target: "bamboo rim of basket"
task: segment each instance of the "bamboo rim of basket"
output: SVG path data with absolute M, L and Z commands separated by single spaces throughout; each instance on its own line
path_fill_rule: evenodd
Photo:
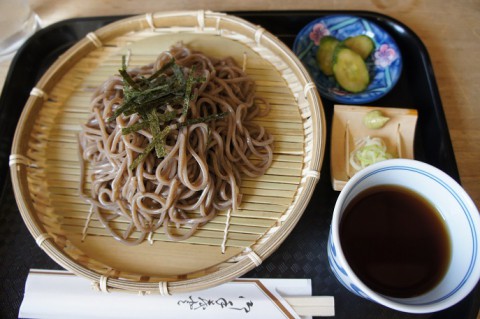
M 13 141 L 11 155 L 10 168 L 13 187 L 18 207 L 25 224 L 41 249 L 60 265 L 70 271 L 95 283 L 100 290 L 118 290 L 136 292 L 171 294 L 200 290 L 218 285 L 235 279 L 256 267 L 276 250 L 293 229 L 304 212 L 319 179 L 325 150 L 326 126 L 321 99 L 307 71 L 291 50 L 275 36 L 261 27 L 234 16 L 222 13 L 202 11 L 182 11 L 149 13 L 120 20 L 90 33 L 64 53 L 45 73 L 32 91 L 19 120 Z M 312 135 L 309 166 L 303 169 L 307 174 L 303 183 L 301 197 L 298 204 L 279 228 L 267 240 L 257 247 L 256 251 L 251 251 L 235 263 L 227 267 L 197 278 L 165 282 L 139 282 L 121 278 L 107 277 L 80 265 L 57 246 L 33 213 L 35 210 L 29 196 L 26 168 L 30 163 L 24 155 L 29 147 L 23 140 L 29 136 L 25 132 L 29 132 L 29 119 L 42 104 L 47 92 L 53 88 L 60 77 L 82 58 L 108 40 L 129 32 L 137 32 L 150 28 L 168 28 L 174 25 L 181 27 L 195 27 L 200 34 L 204 28 L 219 28 L 243 35 L 272 51 L 288 65 L 300 81 L 303 88 L 304 98 L 308 102 L 311 115 Z

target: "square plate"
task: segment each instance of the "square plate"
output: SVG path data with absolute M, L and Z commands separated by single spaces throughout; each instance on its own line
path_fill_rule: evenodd
M 387 152 L 391 154 L 396 158 L 401 158 L 414 159 L 414 143 L 415 131 L 417 120 L 417 111 L 414 109 L 362 106 L 340 105 L 335 105 L 332 127 L 331 144 L 331 179 L 333 190 L 341 191 L 348 181 L 356 172 L 355 168 L 350 164 L 350 154 L 355 150 L 357 142 L 367 137 L 377 137 L 382 139 L 385 143 L 387 148 Z M 367 128 L 363 123 L 363 119 L 366 114 L 373 110 L 377 110 L 390 119 L 383 127 L 376 129 Z

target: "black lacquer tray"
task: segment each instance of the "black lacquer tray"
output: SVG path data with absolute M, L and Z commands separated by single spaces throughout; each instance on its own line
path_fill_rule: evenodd
M 23 222 L 15 201 L 8 169 L 8 158 L 16 125 L 31 89 L 56 58 L 86 34 L 123 17 L 107 17 L 81 18 L 62 21 L 39 31 L 19 50 L 11 65 L 0 100 L 0 186 L 2 191 L 0 199 L 0 318 L 14 318 L 18 316 L 18 312 L 23 296 L 26 277 L 30 268 L 61 269 L 36 244 Z M 365 300 L 350 293 L 336 280 L 330 270 L 326 254 L 328 233 L 332 214 L 338 192 L 333 191 L 330 182 L 330 134 L 329 130 L 333 112 L 333 102 L 323 99 L 328 129 L 326 150 L 321 179 L 301 220 L 279 249 L 245 277 L 284 278 L 312 278 L 313 295 L 334 295 L 337 318 L 476 318 L 480 305 L 480 284 L 467 297 L 455 306 L 440 312 L 429 314 L 415 315 L 398 312 Z M 400 80 L 390 94 L 368 105 L 413 108 L 417 109 L 419 115 L 415 140 L 415 158 L 435 166 L 459 181 L 459 176 L 444 113 L 429 56 L 421 40 L 407 27 L 398 21 L 377 13 L 361 11 L 342 11 L 341 13 L 360 16 L 375 22 L 390 33 L 400 47 L 404 63 L 404 67 Z M 340 12 L 336 11 L 276 11 L 272 12 L 229 12 L 266 28 L 291 47 L 297 33 L 309 22 L 319 17 Z

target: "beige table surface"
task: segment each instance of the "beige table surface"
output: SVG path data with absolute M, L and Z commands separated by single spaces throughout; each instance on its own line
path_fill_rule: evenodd
M 41 18 L 44 26 L 67 18 L 108 15 L 119 15 L 171 10 L 193 10 L 202 9 L 218 11 L 241 10 L 367 10 L 388 15 L 404 23 L 419 36 L 426 46 L 431 58 L 454 149 L 463 186 L 480 208 L 480 24 L 480 0 L 459 0 L 455 1 L 429 0 L 317 0 L 313 1 L 303 0 L 180 0 L 167 1 L 157 0 L 144 1 L 140 0 L 30 0 L 31 5 Z M 9 63 L 4 61 L 0 63 L 0 88 L 3 86 Z

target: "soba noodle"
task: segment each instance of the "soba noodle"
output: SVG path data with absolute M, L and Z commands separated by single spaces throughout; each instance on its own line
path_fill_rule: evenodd
M 130 245 L 139 244 L 160 227 L 171 240 L 184 240 L 191 236 L 199 227 L 214 218 L 219 211 L 236 210 L 241 202 L 240 184 L 242 175 L 257 176 L 263 175 L 273 161 L 273 137 L 261 126 L 253 122 L 254 117 L 266 115 L 269 110 L 268 103 L 261 103 L 267 107 L 260 108 L 255 93 L 255 83 L 231 58 L 215 59 L 191 50 L 181 43 L 161 54 L 153 64 L 127 70 L 133 80 L 147 78 L 167 64 L 173 57 L 186 79 L 192 71 L 205 80 L 195 82 L 188 104 L 188 113 L 182 115 L 182 104 L 167 103 L 155 106 L 159 113 L 173 112 L 179 115 L 164 125 L 171 128 L 164 138 L 164 157 L 158 158 L 154 150 L 144 157 L 140 157 L 150 143 L 154 143 L 154 133 L 145 128 L 123 135 L 122 129 L 141 122 L 142 118 L 136 113 L 128 115 L 121 114 L 110 122 L 111 115 L 124 103 L 125 95 L 123 78 L 118 75 L 112 76 L 96 92 L 91 103 L 91 115 L 79 134 L 82 159 L 81 195 L 91 204 L 93 214 L 115 239 Z M 224 112 L 228 115 L 206 122 L 194 121 L 189 125 L 179 126 L 193 119 L 199 119 Z M 91 181 L 90 194 L 84 194 L 86 173 Z M 118 221 L 128 225 L 123 231 L 113 225 Z M 131 169 L 136 158 L 142 159 L 135 168 Z

